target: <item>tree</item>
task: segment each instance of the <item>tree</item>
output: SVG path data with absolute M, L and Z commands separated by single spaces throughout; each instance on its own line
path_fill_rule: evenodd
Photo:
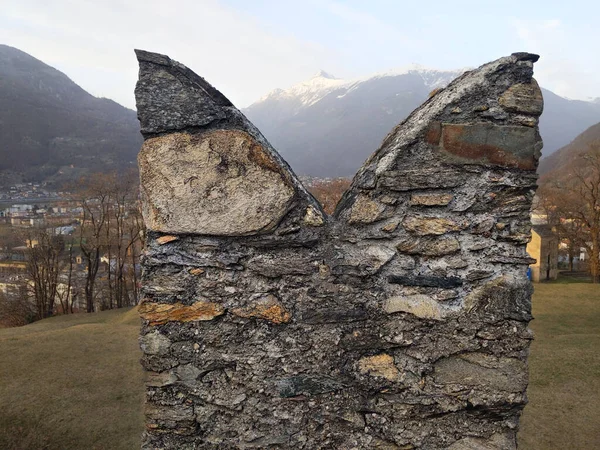
M 10 296 L 0 292 L 0 327 L 11 327 L 22 326 L 32 322 L 36 319 L 36 310 L 32 302 L 26 301 L 26 296 Z
M 101 174 L 94 175 L 80 179 L 78 190 L 75 197 L 82 210 L 79 238 L 80 249 L 86 263 L 85 287 L 86 312 L 95 312 L 96 282 L 101 263 L 101 256 L 107 245 L 105 232 L 109 218 L 110 194 L 112 177 Z
M 35 304 L 38 319 L 46 318 L 53 315 L 55 304 L 58 300 L 59 276 L 64 264 L 63 253 L 65 247 L 62 235 L 55 235 L 51 229 L 36 228 L 26 231 L 26 238 L 27 248 L 26 252 L 27 272 L 29 280 L 29 288 Z
M 87 312 L 93 312 L 99 296 L 101 309 L 109 309 L 137 304 L 139 297 L 136 269 L 138 265 L 143 232 L 143 222 L 140 215 L 138 200 L 139 188 L 137 174 L 132 171 L 123 173 L 93 174 L 81 180 L 75 197 L 82 208 L 82 213 L 79 237 L 79 244 L 86 263 L 85 290 L 86 306 Z M 100 269 L 104 269 L 103 276 L 99 278 Z M 106 257 L 106 265 L 101 264 Z
M 548 176 L 541 180 L 540 198 L 546 203 L 546 209 L 550 212 L 549 221 L 553 221 L 560 233 L 569 241 L 571 249 L 571 257 L 576 250 L 577 246 L 584 246 L 589 254 L 590 270 L 593 284 L 600 282 L 600 142 L 596 142 L 589 145 L 587 151 L 573 160 L 565 172 L 558 177 L 554 175 Z
M 332 180 L 324 180 L 314 183 L 309 189 L 310 193 L 320 202 L 323 209 L 327 214 L 332 214 L 339 201 L 344 193 L 349 187 L 351 183 L 351 180 L 346 178 L 337 178 Z

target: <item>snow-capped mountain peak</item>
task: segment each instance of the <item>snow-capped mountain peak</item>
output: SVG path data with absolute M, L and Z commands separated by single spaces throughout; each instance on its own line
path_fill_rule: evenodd
M 312 79 L 317 78 L 324 78 L 328 79 L 337 80 L 338 78 L 325 71 L 321 69 L 313 75 Z
M 320 70 L 309 79 L 296 84 L 286 89 L 275 89 L 249 107 L 250 110 L 255 106 L 268 100 L 293 102 L 299 108 L 311 106 L 332 92 L 338 91 L 339 98 L 356 89 L 360 84 L 383 78 L 414 74 L 421 77 L 425 86 L 431 89 L 442 87 L 446 85 L 453 79 L 469 69 L 449 70 L 441 70 L 433 69 L 417 64 L 412 64 L 407 66 L 359 78 L 347 80 L 337 78 L 324 70 Z
M 345 86 L 349 82 L 339 79 L 320 69 L 314 76 L 309 79 L 296 84 L 285 90 L 279 89 L 275 89 L 252 105 L 250 107 L 268 100 L 291 100 L 298 104 L 298 107 L 309 106 L 315 103 L 329 93 Z

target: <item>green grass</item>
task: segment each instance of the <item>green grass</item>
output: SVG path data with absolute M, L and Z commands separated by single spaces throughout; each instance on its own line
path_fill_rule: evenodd
M 533 312 L 535 319 L 530 325 L 535 333 L 535 339 L 531 347 L 529 363 L 530 367 L 529 403 L 523 414 L 519 436 L 520 449 L 527 450 L 580 449 L 600 449 L 600 285 L 576 283 L 572 284 L 536 284 L 533 302 Z
M 112 450 L 139 448 L 142 429 L 143 375 L 139 364 L 140 352 L 137 342 L 139 323 L 136 311 L 131 309 L 51 318 L 25 327 L 0 330 L 0 449 L 33 450 L 107 449 Z M 529 401 L 523 416 L 519 436 L 520 448 L 526 450 L 600 449 L 600 286 L 577 283 L 573 284 L 536 284 L 533 307 L 535 319 L 531 325 L 537 336 L 531 347 Z

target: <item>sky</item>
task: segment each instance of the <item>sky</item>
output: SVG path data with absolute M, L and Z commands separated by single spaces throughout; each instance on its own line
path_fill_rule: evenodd
M 535 75 L 542 86 L 564 97 L 586 100 L 600 97 L 600 25 L 600 2 L 592 0 L 467 1 L 329 0 L 0 0 L 0 43 L 16 47 L 60 70 L 93 95 L 107 97 L 131 108 L 135 107 L 133 92 L 137 76 L 134 48 L 163 53 L 191 68 L 220 90 L 239 107 L 245 107 L 275 88 L 285 88 L 309 78 L 320 69 L 345 80 L 415 64 L 441 69 L 475 67 L 518 50 L 541 54 L 541 59 L 535 66 Z

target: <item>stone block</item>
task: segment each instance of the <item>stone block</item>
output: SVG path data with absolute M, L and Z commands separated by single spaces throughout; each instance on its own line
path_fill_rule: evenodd
M 486 123 L 460 124 L 442 124 L 441 150 L 450 160 L 470 164 L 494 165 L 504 167 L 534 170 L 540 155 L 540 151 L 538 134 L 535 128 L 509 125 L 497 125 Z
M 429 238 L 425 237 L 421 238 L 406 238 L 400 241 L 397 245 L 398 252 L 412 254 L 419 254 L 427 256 L 440 256 L 452 254 L 458 252 L 460 249 L 460 243 L 457 238 L 450 236 L 443 236 L 438 238 Z
M 259 142 L 246 132 L 235 130 L 216 130 L 199 136 L 185 132 L 169 134 L 146 140 L 138 157 L 140 169 L 141 188 L 146 200 L 143 208 L 144 220 L 149 230 L 167 233 L 236 236 L 254 234 L 273 229 L 288 210 L 295 191 L 275 161 Z
M 432 193 L 428 194 L 413 194 L 410 200 L 410 204 L 414 206 L 446 206 L 451 202 L 453 198 L 453 194 L 445 193 Z
M 394 296 L 389 298 L 385 301 L 384 308 L 385 312 L 390 313 L 405 312 L 422 319 L 427 319 L 440 320 L 446 317 L 451 311 L 451 310 L 435 301 L 430 296 L 424 295 L 408 295 L 406 296 Z
M 359 195 L 355 200 L 350 212 L 348 222 L 352 224 L 368 224 L 377 221 L 380 217 L 384 209 L 384 206 L 364 195 Z
M 242 308 L 237 308 L 230 310 L 234 315 L 245 318 L 253 318 L 266 320 L 272 323 L 277 324 L 285 323 L 291 321 L 291 315 L 274 295 L 268 294 L 251 300 L 248 305 Z
M 535 79 L 532 79 L 530 83 L 523 83 L 512 85 L 502 94 L 498 100 L 501 106 L 510 111 L 537 116 L 542 115 L 544 103 L 541 90 Z
M 189 306 L 178 303 L 172 304 L 156 303 L 145 301 L 139 306 L 139 313 L 142 319 L 148 321 L 150 325 L 161 325 L 170 322 L 179 322 L 202 321 L 211 320 L 225 312 L 224 307 L 214 302 L 202 301 L 198 301 Z
M 437 217 L 413 216 L 407 216 L 402 222 L 403 227 L 408 231 L 413 232 L 418 235 L 442 235 L 454 231 L 459 231 L 464 228 L 466 225 L 449 218 Z

